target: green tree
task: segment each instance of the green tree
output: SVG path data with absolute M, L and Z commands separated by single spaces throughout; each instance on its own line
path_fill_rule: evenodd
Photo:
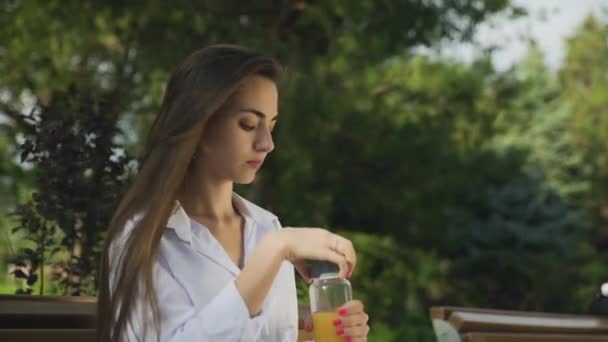
M 608 245 L 608 140 L 605 135 L 608 130 L 608 62 L 608 46 L 605 41 L 608 33 L 608 26 L 602 24 L 594 17 L 590 15 L 572 38 L 568 39 L 565 64 L 560 74 L 560 79 L 564 89 L 564 97 L 568 98 L 573 113 L 570 124 L 572 133 L 575 137 L 576 145 L 583 154 L 585 164 L 589 165 L 591 174 L 593 198 L 591 203 L 593 212 L 592 219 L 596 238 L 595 243 L 604 250 Z
M 452 208 L 450 229 L 454 240 L 459 242 L 458 258 L 454 261 L 451 278 L 455 279 L 449 296 L 466 305 L 533 310 L 580 312 L 585 309 L 592 292 L 577 292 L 588 275 L 580 268 L 568 266 L 592 262 L 593 253 L 589 244 L 590 230 L 588 205 L 591 187 L 590 171 L 570 129 L 572 114 L 570 103 L 564 100 L 561 85 L 543 63 L 543 57 L 536 45 L 532 44 L 527 58 L 494 87 L 499 92 L 510 92 L 509 100 L 496 114 L 493 135 L 478 152 L 493 154 L 506 161 L 484 169 L 474 177 L 482 182 L 472 193 L 465 194 L 461 205 Z M 563 291 L 579 295 L 569 300 L 563 298 Z

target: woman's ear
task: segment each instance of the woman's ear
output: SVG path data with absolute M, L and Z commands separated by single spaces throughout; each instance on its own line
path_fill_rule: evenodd
M 211 150 L 210 143 L 214 138 L 213 133 L 215 122 L 212 117 L 204 128 L 197 146 L 196 151 L 199 157 L 209 154 Z

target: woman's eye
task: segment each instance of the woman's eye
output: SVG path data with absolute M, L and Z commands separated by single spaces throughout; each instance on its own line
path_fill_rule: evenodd
M 255 127 L 256 126 L 251 126 L 244 123 L 240 123 L 241 128 L 247 131 L 252 131 Z

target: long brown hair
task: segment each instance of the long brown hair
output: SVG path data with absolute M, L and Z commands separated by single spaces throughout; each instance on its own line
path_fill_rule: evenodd
M 159 311 L 154 288 L 153 275 L 156 253 L 167 222 L 175 207 L 178 190 L 183 184 L 187 171 L 204 132 L 204 128 L 209 119 L 223 107 L 247 76 L 260 75 L 278 83 L 282 73 L 282 67 L 274 59 L 241 47 L 229 45 L 214 45 L 196 51 L 174 70 L 168 82 L 160 111 L 151 128 L 138 174 L 122 199 L 111 221 L 101 260 L 98 308 L 98 342 L 118 341 L 125 332 L 127 321 L 134 312 L 137 298 L 143 298 L 145 303 L 150 305 L 156 336 L 160 338 Z M 113 255 L 112 265 L 110 259 L 112 243 L 123 236 L 124 226 L 140 213 L 121 248 L 120 256 Z M 147 330 L 145 321 L 143 331 Z

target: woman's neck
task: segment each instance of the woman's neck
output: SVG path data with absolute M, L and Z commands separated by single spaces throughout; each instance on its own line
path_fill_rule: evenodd
M 239 214 L 233 204 L 233 183 L 229 181 L 222 182 L 200 181 L 198 182 L 186 182 L 182 188 L 178 197 L 180 204 L 190 216 L 203 219 L 212 222 L 221 222 L 233 220 Z

